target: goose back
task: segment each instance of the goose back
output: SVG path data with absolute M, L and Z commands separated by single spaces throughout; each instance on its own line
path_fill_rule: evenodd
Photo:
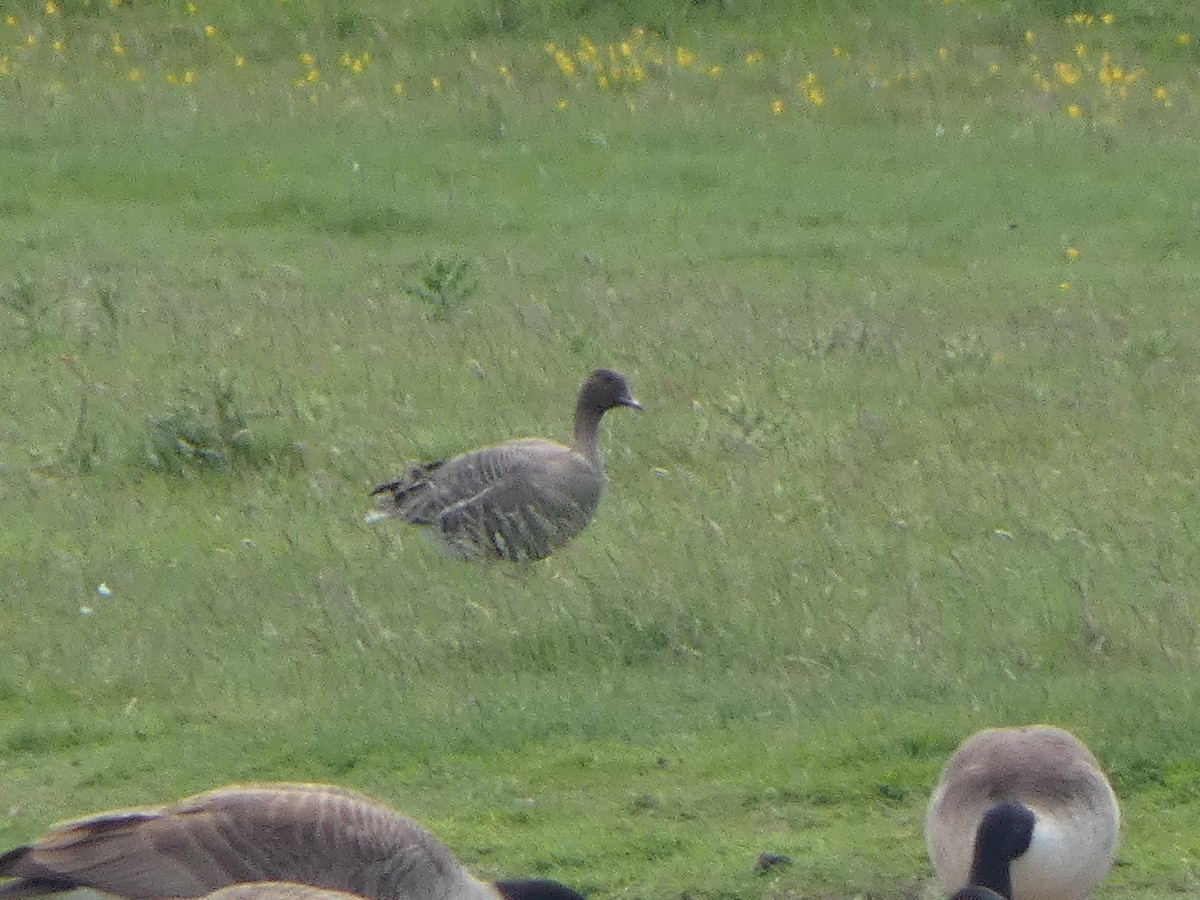
M 1073 735 L 1052 725 L 986 729 L 965 740 L 948 761 L 928 806 L 925 828 L 927 846 L 937 879 L 946 893 L 970 886 L 976 863 L 977 840 L 981 840 L 981 824 L 989 811 L 1009 803 L 1032 812 L 1033 826 L 1027 847 L 1011 861 L 1011 900 L 1087 900 L 1111 867 L 1119 832 L 1119 809 L 1112 789 L 1093 754 Z
M 316 887 L 309 885 L 292 882 L 253 882 L 234 884 L 205 895 L 205 900 L 363 900 L 360 895 Z
M 0 856 L 0 898 L 28 897 L 83 887 L 137 900 L 165 897 L 200 897 L 238 883 L 288 882 L 380 900 L 498 900 L 495 886 L 475 879 L 460 866 L 448 849 L 417 823 L 368 798 L 332 786 L 272 784 L 225 787 L 156 809 L 108 812 L 62 825 L 33 843 Z

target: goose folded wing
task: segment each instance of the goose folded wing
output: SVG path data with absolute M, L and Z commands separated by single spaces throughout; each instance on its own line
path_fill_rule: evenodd
M 0 897 L 26 897 L 83 886 L 136 900 L 164 897 L 198 897 L 235 883 L 289 881 L 376 897 L 386 896 L 386 883 L 413 869 L 433 878 L 461 873 L 449 851 L 416 824 L 385 807 L 346 791 L 302 785 L 225 788 L 157 809 L 106 813 L 64 825 L 31 845 L 14 850 L 0 860 L 0 874 L 12 879 L 0 886 Z

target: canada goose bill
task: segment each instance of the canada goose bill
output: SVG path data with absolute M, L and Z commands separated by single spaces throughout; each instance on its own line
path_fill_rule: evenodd
M 12 900 L 85 888 L 132 900 L 209 897 L 213 900 L 555 900 L 584 900 L 580 894 L 556 882 L 536 879 L 490 882 L 478 879 L 463 868 L 445 846 L 416 822 L 369 798 L 336 787 L 307 784 L 264 784 L 225 787 L 157 808 L 106 812 L 59 826 L 37 840 L 0 856 L 0 898 Z
M 642 410 L 623 375 L 608 369 L 597 369 L 583 382 L 576 398 L 572 443 L 566 445 L 542 438 L 520 438 L 478 448 L 449 459 L 413 465 L 400 477 L 371 489 L 382 515 L 367 515 L 368 524 L 388 516 L 427 528 L 450 554 L 465 559 L 502 559 L 525 564 L 545 557 L 572 539 L 588 524 L 597 508 L 606 479 L 598 444 L 599 423 L 605 412 L 618 406 Z
M 955 900 L 1088 900 L 1112 865 L 1119 834 L 1119 809 L 1116 797 L 1096 758 L 1081 741 L 1062 729 L 1047 725 L 985 729 L 965 740 L 947 762 L 929 803 L 925 825 L 926 846 L 940 887 Z

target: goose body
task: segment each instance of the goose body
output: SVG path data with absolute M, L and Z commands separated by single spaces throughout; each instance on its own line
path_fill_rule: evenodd
M 1092 753 L 1073 735 L 1051 725 L 987 729 L 965 740 L 947 762 L 926 812 L 925 837 L 933 868 L 943 890 L 961 899 L 1000 897 L 1009 900 L 1087 900 L 1111 867 L 1119 834 L 1119 809 L 1113 790 Z
M 640 409 L 623 375 L 602 368 L 592 373 L 580 388 L 575 409 L 573 438 L 570 446 L 541 438 L 522 438 L 476 449 L 446 460 L 414 465 L 400 478 L 379 485 L 371 491 L 386 517 L 397 517 L 409 523 L 429 527 L 452 554 L 464 558 L 498 558 L 522 563 L 542 559 L 574 537 L 588 524 L 597 507 L 606 480 L 598 446 L 599 422 L 605 411 L 618 406 Z
M 225 787 L 154 809 L 111 811 L 61 825 L 34 842 L 0 856 L 0 899 L 11 900 L 83 888 L 134 900 L 209 897 L 213 900 L 400 900 L 583 900 L 575 891 L 551 881 L 485 882 L 468 873 L 445 846 L 416 822 L 369 798 L 336 787 L 304 784 L 265 784 Z
M 359 895 L 292 882 L 277 882 L 268 881 L 235 884 L 217 890 L 205 895 L 205 900 L 363 900 Z

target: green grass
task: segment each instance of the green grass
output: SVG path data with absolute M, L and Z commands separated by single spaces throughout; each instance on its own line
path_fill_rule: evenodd
M 1115 22 L 1068 23 L 1060 4 L 831 4 L 781 16 L 768 4 L 318 4 L 88 4 L 63 2 L 55 15 L 28 4 L 0 27 L 0 380 L 0 845 L 11 846 L 67 815 L 162 800 L 241 778 L 326 780 L 366 790 L 414 814 L 484 875 L 547 874 L 601 897 L 909 897 L 929 877 L 920 832 L 924 804 L 941 764 L 963 736 L 985 725 L 1045 720 L 1076 730 L 1107 765 L 1124 807 L 1124 845 L 1101 895 L 1142 900 L 1195 892 L 1199 626 L 1195 388 L 1199 380 L 1195 49 L 1174 4 L 1114 10 Z M 364 526 L 368 487 L 413 461 L 517 434 L 564 435 L 575 386 L 598 364 L 626 371 L 648 412 L 606 417 L 603 442 L 611 482 L 595 522 L 565 551 L 526 570 L 462 565 L 400 525 Z M 473 286 L 444 308 L 414 292 L 442 260 L 468 264 Z M 622 59 L 622 76 L 601 87 L 579 37 Z M 753 861 L 768 849 L 795 862 L 758 876 Z M 546 43 L 574 60 L 566 75 Z

